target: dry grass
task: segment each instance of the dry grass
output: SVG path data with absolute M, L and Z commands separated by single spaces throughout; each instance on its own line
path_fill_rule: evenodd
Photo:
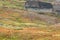
M 3 10 L 3 9 L 0 9 L 1 13 L 0 13 L 0 23 L 2 23 L 2 26 L 0 26 L 0 40 L 60 40 L 60 28 L 59 27 L 60 27 L 60 26 L 58 27 L 58 28 L 56 28 L 57 26 L 56 27 L 52 25 L 52 26 L 49 26 L 48 27 L 46 26 L 47 23 L 45 22 L 47 19 L 44 18 L 48 17 L 48 16 L 45 17 L 45 16 L 41 18 L 41 16 L 37 16 L 33 11 L 33 15 L 32 15 L 32 13 L 31 14 L 29 12 L 22 10 L 22 11 L 17 12 L 9 9 L 9 10 L 5 10 L 5 9 Z M 22 28 L 21 28 L 21 23 L 29 23 L 29 26 L 26 26 L 25 24 L 22 24 Z M 10 27 L 14 27 L 15 28 L 19 26 L 20 27 L 20 29 L 11 29 Z M 56 18 L 56 17 L 54 17 L 52 18 L 52 17 L 49 16 L 50 20 L 53 19 L 54 22 L 54 19 L 53 18 Z M 37 25 L 33 25 L 33 22 L 34 24 L 37 24 Z M 30 25 L 30 23 L 32 23 L 32 25 Z M 34 17 L 31 17 L 31 15 Z M 23 27 L 23 25 L 26 27 Z M 38 27 L 38 25 L 41 25 Z M 40 21 L 43 20 L 43 21 Z M 11 25 L 13 25 L 11 26 Z M 5 26 L 3 27 L 3 26 Z M 7 28 L 7 27 L 9 27 Z M 34 15 L 34 16 L 33 15 Z M 9 26 L 10 26 L 10 27 Z M 59 28 L 59 29 L 58 29 Z
M 6 40 L 11 39 L 11 40 L 14 40 L 15 39 L 15 40 L 20 40 L 21 39 L 21 40 L 60 40 L 59 36 L 60 37 L 60 32 L 58 30 L 57 31 L 48 31 L 49 29 L 47 30 L 47 29 L 46 30 L 42 30 L 43 29 L 35 28 L 35 27 L 32 27 L 32 28 L 23 28 L 22 30 L 11 30 L 11 29 L 0 28 L 1 30 L 0 30 L 0 34 L 2 33 L 3 35 L 0 35 L 1 36 L 3 37 L 3 40 L 4 38 L 7 38 Z M 44 29 L 45 29 L 45 28 Z M 51 30 L 51 29 L 50 29 Z M 4 35 L 4 36 L 3 36 Z

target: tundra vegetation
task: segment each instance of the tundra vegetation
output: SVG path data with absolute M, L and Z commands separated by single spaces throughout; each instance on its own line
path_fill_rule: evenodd
M 60 20 L 60 16 L 53 14 L 48 13 L 44 14 L 37 13 L 33 12 L 29 12 L 25 10 L 24 9 L 24 0 L 0 0 L 0 40 L 60 40 L 60 22 L 59 24 Z M 21 2 L 20 3 L 20 1 L 21 1 Z

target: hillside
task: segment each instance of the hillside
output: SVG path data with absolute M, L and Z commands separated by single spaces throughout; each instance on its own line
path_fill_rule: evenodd
M 23 9 L 24 7 L 24 0 L 3 0 L 5 1 L 1 0 L 0 1 L 0 9 L 2 7 L 3 9 L 3 7 L 7 8 L 11 8 L 16 9 L 14 8 L 19 9 Z
M 23 40 L 27 39 L 25 40 L 36 40 L 34 39 L 39 40 L 46 40 L 44 39 L 48 40 L 58 40 L 56 39 L 60 40 L 59 36 L 60 38 L 60 36 L 57 35 L 60 35 L 60 31 L 59 33 L 60 29 L 59 27 L 60 27 L 60 26 L 57 28 L 54 26 L 52 25 L 58 23 L 59 23 L 58 18 L 56 17 L 46 15 L 42 14 L 38 14 L 34 12 L 30 12 L 23 10 L 15 11 L 17 10 L 8 9 L 6 10 L 1 8 L 0 11 L 0 39 L 3 40 L 3 39 L 6 40 L 21 40 L 19 39 Z M 4 36 L 3 37 L 3 35 L 4 35 Z M 54 39 L 52 39 L 52 38 L 53 38 Z M 59 28 L 59 29 L 58 29 L 58 28 Z
M 34 12 L 30 12 L 22 10 L 16 11 L 16 9 L 10 9 L 4 10 L 6 9 L 0 9 L 0 26 L 9 26 L 7 27 L 12 26 L 13 26 L 14 29 L 14 25 L 16 27 L 17 25 L 18 28 L 21 27 L 25 26 L 23 27 L 28 26 L 26 27 L 30 26 L 34 27 L 35 26 L 43 26 L 44 25 L 45 26 L 55 24 L 60 22 L 57 17 L 50 16 L 42 14 L 39 14 Z
M 57 18 L 56 15 L 52 14 L 54 15 L 48 13 L 44 14 L 33 12 L 28 11 L 24 10 L 24 2 L 26 1 L 22 0 L 2 0 L 4 1 L 0 0 L 0 40 L 60 40 L 60 17 L 58 16 Z

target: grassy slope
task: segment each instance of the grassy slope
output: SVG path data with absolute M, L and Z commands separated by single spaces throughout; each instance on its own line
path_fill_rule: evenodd
M 23 9 L 24 3 L 25 2 L 19 2 L 21 1 L 25 1 L 23 0 L 18 0 L 20 1 L 16 0 L 3 0 L 5 1 L 0 1 L 0 7 L 4 7 L 13 8 Z
M 38 27 L 38 24 L 43 28 L 44 27 L 46 26 L 45 24 L 47 23 L 43 22 L 40 21 L 40 22 L 38 20 L 35 20 L 35 17 L 34 20 L 30 20 L 30 18 L 29 17 L 24 17 L 24 15 L 23 14 L 26 14 L 27 12 L 25 12 L 24 10 L 21 10 L 20 12 L 15 12 L 11 10 L 0 9 L 0 23 L 1 25 L 0 25 L 0 40 L 25 40 L 26 39 L 26 40 L 35 40 L 35 37 L 36 37 L 36 40 L 38 39 L 37 37 L 39 37 L 38 34 L 35 34 L 36 31 L 34 32 L 34 30 L 33 31 L 34 33 L 32 34 L 32 32 L 29 31 L 27 34 L 25 33 L 26 31 L 25 29 L 23 30 L 23 27 Z M 34 36 L 33 34 L 37 35 L 37 36 L 33 37 L 32 36 Z M 12 30 L 12 29 L 17 29 L 17 31 L 16 30 Z M 20 30 L 22 30 L 21 33 Z M 34 39 L 31 39 L 31 37 Z M 29 33 L 31 33 L 30 35 Z M 7 28 L 9 28 L 7 29 Z M 10 32 L 12 32 L 10 33 Z M 22 28 L 21 27 L 22 27 Z M 6 29 L 5 29 L 6 28 Z M 32 31 L 32 30 L 31 30 Z M 22 34 L 23 33 L 23 34 Z M 4 35 L 4 36 L 3 35 Z M 40 38 L 39 38 L 40 39 Z
M 46 28 L 46 25 L 47 23 L 39 20 L 38 18 L 34 17 L 33 21 L 32 19 L 31 21 L 30 17 L 27 17 L 21 14 L 25 14 L 27 13 L 23 10 L 19 12 L 14 12 L 11 10 L 6 10 L 5 8 L 1 8 L 0 11 L 0 25 L 1 23 L 0 28 L 0 40 L 60 40 L 60 37 L 59 39 L 60 36 L 58 36 L 56 35 L 60 35 L 60 29 L 58 30 L 57 28 L 53 28 L 56 26 L 52 27 L 50 27 Z M 0 1 L 0 7 L 8 6 L 6 7 L 11 8 L 19 8 L 20 10 L 20 7 L 24 8 L 21 6 L 20 5 L 22 4 L 15 0 L 12 1 L 16 1 L 11 3 L 11 1 Z M 33 28 L 20 28 L 22 27 L 35 27 Z M 14 29 L 19 29 L 17 30 L 12 30 Z M 36 25 L 37 28 L 35 28 Z M 4 4 L 4 5 L 3 6 L 3 4 Z M 31 16 L 31 18 L 32 18 L 32 17 Z M 38 28 L 38 26 L 39 26 L 39 27 Z M 5 30 L 5 28 L 6 28 L 6 29 Z M 8 28 L 10 29 L 7 29 Z
M 0 35 L 0 39 L 3 40 L 60 40 L 60 31 L 59 33 L 60 30 L 55 30 L 57 29 L 52 27 L 50 28 L 38 28 L 32 27 L 34 28 L 24 28 L 20 30 L 14 30 L 10 29 L 0 28 L 1 29 L 0 33 L 1 31 Z M 3 37 L 3 35 L 4 35 L 4 36 Z
M 46 23 L 42 21 L 40 21 L 38 19 L 36 19 L 36 17 L 35 18 L 33 18 L 33 20 L 31 19 L 31 17 L 25 17 L 25 16 L 28 16 L 26 15 L 27 12 L 23 12 L 23 10 L 21 10 L 21 12 L 18 13 L 18 12 L 13 12 L 14 11 L 8 10 L 7 12 L 6 10 L 2 10 L 0 11 L 0 24 L 1 24 L 1 26 L 4 26 L 4 27 L 6 26 L 9 27 L 10 26 L 14 28 L 14 27 L 28 27 L 29 26 L 35 27 L 35 26 L 43 26 L 44 25 L 44 26 L 47 26 L 45 25 Z M 25 14 L 25 15 L 24 14 Z M 28 15 L 29 15 L 29 14 Z
M 11 10 L 0 9 L 0 25 L 2 23 L 2 25 L 0 26 L 0 38 L 1 40 L 57 40 L 57 39 L 60 40 L 60 38 L 59 38 L 60 36 L 57 35 L 60 35 L 60 32 L 59 31 L 60 31 L 60 29 L 57 28 L 55 28 L 55 26 L 52 27 L 49 27 L 50 26 L 46 27 L 46 22 L 42 22 L 38 20 L 35 16 L 33 20 L 30 19 L 30 17 L 27 17 L 25 16 L 26 15 L 26 13 L 29 13 L 23 10 L 20 10 L 20 12 L 15 12 Z M 31 27 L 31 28 L 28 28 L 28 27 Z M 13 30 L 14 28 L 15 30 Z M 25 15 L 22 15 L 25 14 Z M 32 17 L 31 17 L 32 18 Z M 28 24 L 27 24 L 28 23 Z M 40 25 L 40 26 L 39 25 Z M 39 26 L 39 27 L 38 26 Z M 22 28 L 21 27 L 22 27 Z M 24 28 L 23 28 L 24 27 Z M 17 30 L 16 30 L 17 29 Z M 4 36 L 3 36 L 4 35 Z

